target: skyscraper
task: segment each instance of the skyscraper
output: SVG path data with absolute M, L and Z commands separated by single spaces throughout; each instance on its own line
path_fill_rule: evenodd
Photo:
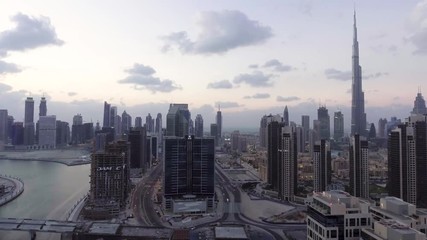
M 218 144 L 222 139 L 222 125 L 223 121 L 222 117 L 222 113 L 220 109 L 220 105 L 216 115 L 217 134 L 217 138 Z
M 122 114 L 121 121 L 122 119 L 122 128 L 121 126 L 123 133 L 127 134 L 132 126 L 132 118 L 125 110 Z
M 329 142 L 323 139 L 319 141 L 314 145 L 313 165 L 314 171 L 314 191 L 317 192 L 326 191 L 328 186 L 331 182 L 331 154 Z
M 188 104 L 179 104 L 172 103 L 170 106 L 167 116 L 166 123 L 166 135 L 168 136 L 172 136 L 183 137 L 187 135 L 188 135 L 189 125 L 189 121 L 191 117 L 191 115 L 188 109 Z
M 369 179 L 368 150 L 368 141 L 363 137 L 356 133 L 351 139 L 349 150 L 349 159 L 350 167 L 349 171 L 350 185 L 350 194 L 356 197 L 360 197 L 362 198 L 369 199 L 369 187 L 370 183 Z
M 367 136 L 366 127 L 366 117 L 365 108 L 364 93 L 362 90 L 362 69 L 359 63 L 359 49 L 357 37 L 356 17 L 356 13 L 354 11 L 354 31 L 353 42 L 352 65 L 352 102 L 351 125 L 351 135 L 359 134 L 361 136 Z
M 309 138 L 310 122 L 310 117 L 307 115 L 302 115 L 302 120 L 301 125 L 303 129 L 304 133 L 304 138 L 305 140 L 303 141 L 307 142 Z
M 427 166 L 427 130 L 426 126 L 427 122 L 427 117 L 424 115 L 412 115 L 407 123 L 398 125 L 398 127 L 391 131 L 388 143 L 388 186 L 389 195 L 400 198 L 421 208 L 427 208 L 427 176 L 426 172 Z
M 210 136 L 214 138 L 215 140 L 215 146 L 218 146 L 218 128 L 217 124 L 213 123 L 210 126 Z
M 334 140 L 337 141 L 341 141 L 344 136 L 344 118 L 342 113 L 339 111 L 334 113 Z
M 40 102 L 39 109 L 39 114 L 40 118 L 42 116 L 46 116 L 47 114 L 47 107 L 46 98 L 44 97 L 42 97 Z
M 282 131 L 283 123 L 280 121 L 271 121 L 268 125 L 267 130 L 268 128 L 267 139 L 267 183 L 271 185 L 272 189 L 275 191 L 279 191 L 279 170 L 278 166 L 280 160 L 279 157 L 280 146 L 282 135 Z
M 163 183 L 164 195 L 164 201 L 165 209 L 176 214 L 191 212 L 194 213 L 203 213 L 212 210 L 214 206 L 214 163 L 215 159 L 214 138 L 194 138 L 194 136 L 187 136 L 183 138 L 179 137 L 166 137 L 164 141 L 164 179 Z
M 195 121 L 195 136 L 198 137 L 203 137 L 203 118 L 201 114 L 197 114 Z
M 38 143 L 41 148 L 48 149 L 52 149 L 56 148 L 56 117 L 57 116 L 54 115 L 50 116 L 40 116 L 39 123 L 39 136 Z
M 8 111 L 5 109 L 0 109 L 0 146 L 1 148 L 2 144 L 7 144 L 8 136 Z
M 156 117 L 155 128 L 155 132 L 159 134 L 162 134 L 162 114 L 160 113 L 158 113 Z
M 117 114 L 117 107 L 115 106 L 111 106 L 110 111 L 110 116 L 109 114 L 110 119 L 109 122 L 110 126 L 108 127 L 115 127 L 116 125 L 115 121 Z
M 289 201 L 293 201 L 295 196 L 297 192 L 298 179 L 297 162 L 297 140 L 295 128 L 291 126 L 287 126 L 283 128 L 281 137 L 280 141 L 279 156 L 279 160 L 278 167 L 279 171 L 278 175 L 279 179 L 279 188 L 278 192 L 279 198 Z
M 33 145 L 34 143 L 35 124 L 34 123 L 34 101 L 32 97 L 27 97 L 26 101 L 25 102 L 25 109 L 24 128 L 24 145 Z
M 287 106 L 285 106 L 283 118 L 283 121 L 285 126 L 289 126 L 289 114 Z
M 148 133 L 150 133 L 154 132 L 153 118 L 152 117 L 150 113 L 148 113 L 148 115 L 146 117 L 146 128 Z
M 111 105 L 109 104 L 105 101 L 104 102 L 104 110 L 103 123 L 103 127 L 111 127 L 110 122 L 110 111 Z
M 378 132 L 377 136 L 380 138 L 385 138 L 386 136 L 385 131 L 386 133 L 386 129 L 387 119 L 385 118 L 380 118 L 378 124 Z
M 146 128 L 144 127 L 137 127 L 131 129 L 128 136 L 128 140 L 130 143 L 130 168 L 137 168 L 142 170 L 142 172 L 145 172 L 147 160 L 147 153 L 146 155 L 147 147 L 147 137 Z
M 142 127 L 142 118 L 140 117 L 136 117 L 135 120 L 135 127 L 137 128 L 138 127 Z
M 330 138 L 330 117 L 328 113 L 328 109 L 324 106 L 320 106 L 318 110 L 319 129 L 319 133 L 320 139 L 324 139 L 329 140 Z
M 271 114 L 269 115 L 265 115 L 261 118 L 260 125 L 259 136 L 260 134 L 260 146 L 263 147 L 267 147 L 268 141 L 268 124 L 273 121 L 282 122 L 282 118 L 279 114 L 275 115 L 271 115 Z
M 423 97 L 420 90 L 418 92 L 414 102 L 414 107 L 412 113 L 413 114 L 427 114 L 427 110 L 424 98 Z

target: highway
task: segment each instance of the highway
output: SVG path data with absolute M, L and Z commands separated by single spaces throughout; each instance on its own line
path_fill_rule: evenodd
M 134 216 L 140 225 L 145 226 L 155 226 L 162 227 L 163 225 L 157 215 L 153 206 L 154 205 L 152 199 L 154 192 L 154 186 L 159 178 L 161 177 L 163 168 L 161 163 L 160 163 L 152 169 L 148 176 L 144 177 L 141 181 L 139 181 L 133 193 L 131 205 L 133 210 Z

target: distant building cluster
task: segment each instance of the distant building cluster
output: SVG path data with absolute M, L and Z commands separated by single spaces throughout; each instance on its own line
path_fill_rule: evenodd
M 0 149 L 23 150 L 53 149 L 71 144 L 71 137 L 69 124 L 66 122 L 58 120 L 55 115 L 47 115 L 47 101 L 45 97 L 41 97 L 39 108 L 39 119 L 35 123 L 34 116 L 34 101 L 33 97 L 27 97 L 25 101 L 24 120 L 23 122 L 15 121 L 14 117 L 8 114 L 8 109 L 0 109 Z

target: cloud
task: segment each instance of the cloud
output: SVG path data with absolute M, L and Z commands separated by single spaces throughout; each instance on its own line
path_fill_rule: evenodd
M 12 87 L 6 84 L 0 83 L 0 93 L 5 93 L 10 91 L 11 89 L 12 91 Z
M 274 69 L 275 71 L 284 72 L 290 71 L 294 69 L 292 66 L 288 65 L 283 65 L 279 60 L 275 59 L 272 59 L 268 61 L 262 66 L 268 68 L 270 67 Z
M 128 69 L 125 71 L 131 74 L 133 74 L 148 75 L 146 76 L 152 75 L 157 72 L 151 67 L 150 66 L 146 66 L 142 64 L 135 63 L 133 67 L 129 69 Z
M 262 72 L 260 71 L 256 71 L 251 74 L 241 74 L 235 77 L 233 81 L 233 82 L 237 84 L 241 83 L 245 83 L 253 87 L 265 87 L 272 86 L 273 84 L 270 79 L 274 76 L 272 75 L 266 75 Z
M 352 80 L 352 72 L 350 71 L 342 71 L 331 68 L 330 69 L 326 69 L 324 72 L 327 78 L 329 79 L 333 79 L 337 80 L 344 81 Z M 388 73 L 386 72 L 376 72 L 378 73 L 371 74 L 367 74 L 362 76 L 362 79 L 366 79 L 365 80 L 369 79 L 373 79 L 388 75 Z
M 223 102 L 221 101 L 217 101 L 219 102 L 215 102 L 215 106 L 220 106 L 220 108 L 234 108 L 244 106 L 242 105 L 241 105 L 236 102 L 231 102 L 227 101 Z
M 258 65 L 256 64 L 252 64 L 248 66 L 249 68 L 254 69 L 258 68 Z
M 373 79 L 388 75 L 388 73 L 386 72 L 378 72 L 374 74 L 364 75 L 361 77 L 364 79 Z
M 270 94 L 266 93 L 257 93 L 254 95 L 250 96 L 246 96 L 243 98 L 248 99 L 265 99 L 270 97 Z
M 288 102 L 300 100 L 300 98 L 296 96 L 292 96 L 288 97 L 277 96 L 276 100 L 280 102 Z
M 299 7 L 298 7 L 300 12 L 307 15 L 311 16 L 312 14 L 313 4 L 313 0 L 301 0 L 303 1 L 298 1 L 299 3 Z
M 417 55 L 427 55 L 427 0 L 423 0 L 418 2 L 414 9 L 413 9 L 409 19 L 412 25 L 413 30 L 414 32 L 405 40 L 409 40 L 415 47 L 415 51 L 413 53 Z
M 21 70 L 16 64 L 4 62 L 5 61 L 0 60 L 0 75 L 8 73 L 14 73 L 21 72 Z
M 240 47 L 254 45 L 263 43 L 268 39 L 273 36 L 271 28 L 263 25 L 257 21 L 249 19 L 245 14 L 239 11 L 224 10 L 219 12 L 210 11 L 202 12 L 198 15 L 197 24 L 200 30 L 196 40 L 191 40 L 188 33 L 184 31 L 176 32 L 170 34 L 162 37 L 165 44 L 162 48 L 163 51 L 168 51 L 175 47 L 182 53 L 193 54 L 215 54 L 224 53 L 230 50 Z
M 21 13 L 19 13 L 10 18 L 16 24 L 15 28 L 1 32 L 0 33 L 0 51 L 3 56 L 9 51 L 24 51 L 29 49 L 33 49 L 38 47 L 50 45 L 62 45 L 64 42 L 58 38 L 55 29 L 51 23 L 49 18 L 42 16 L 38 18 L 29 16 Z
M 119 83 L 126 84 L 133 84 L 135 90 L 149 90 L 154 93 L 159 92 L 171 92 L 178 89 L 181 89 L 181 87 L 172 81 L 168 79 L 161 80 L 161 79 L 152 75 L 157 72 L 151 67 L 141 64 L 135 63 L 133 67 L 124 71 L 130 74 L 130 75 L 123 79 L 118 81 Z
M 207 88 L 218 89 L 231 89 L 233 87 L 231 82 L 227 80 L 223 80 L 221 81 L 213 82 L 208 84 Z
M 67 95 L 71 97 L 74 96 L 78 95 L 77 94 L 76 92 L 68 92 Z
M 352 78 L 352 72 L 350 71 L 342 71 L 331 68 L 330 69 L 326 69 L 324 72 L 326 76 L 328 79 L 332 79 L 344 81 L 351 80 Z

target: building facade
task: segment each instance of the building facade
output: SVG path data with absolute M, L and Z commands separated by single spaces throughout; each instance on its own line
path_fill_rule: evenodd
M 369 173 L 368 150 L 368 141 L 363 137 L 358 134 L 354 134 L 351 138 L 349 150 L 349 161 L 350 167 L 349 171 L 350 189 L 350 194 L 356 197 L 364 198 L 369 200 L 369 187 L 370 183 L 369 178 Z
M 314 146 L 313 165 L 314 172 L 314 176 L 313 187 L 315 192 L 327 191 L 327 186 L 331 184 L 331 154 L 329 141 L 323 139 L 317 142 Z
M 213 138 L 196 138 L 193 136 L 187 136 L 183 138 L 177 137 L 165 137 L 164 142 L 164 179 L 163 183 L 164 195 L 164 205 L 166 210 L 175 214 L 184 213 L 204 213 L 212 211 L 214 207 L 214 172 L 215 150 Z
M 313 195 L 312 201 L 307 208 L 307 240 L 338 240 L 342 239 L 349 240 L 360 240 L 362 230 L 371 227 L 372 219 L 369 210 L 370 203 L 355 197 L 345 192 L 333 190 L 335 191 L 315 192 Z

